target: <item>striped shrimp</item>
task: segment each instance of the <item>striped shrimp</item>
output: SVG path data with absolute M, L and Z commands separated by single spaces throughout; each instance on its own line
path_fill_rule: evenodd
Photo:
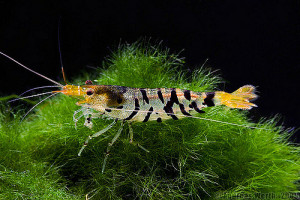
M 56 84 L 62 90 L 53 91 L 51 96 L 59 93 L 81 99 L 76 104 L 82 108 L 74 112 L 73 119 L 76 125 L 81 116 L 85 118 L 85 126 L 92 129 L 92 119 L 105 116 L 111 119 L 114 119 L 112 123 L 105 128 L 98 132 L 88 136 L 78 154 L 79 157 L 91 139 L 100 136 L 114 126 L 118 120 L 121 120 L 121 127 L 108 145 L 102 168 L 102 172 L 104 171 L 107 158 L 112 146 L 117 140 L 123 130 L 124 122 L 128 122 L 130 135 L 130 143 L 133 143 L 133 131 L 131 126 L 131 122 L 144 122 L 156 120 L 158 122 L 170 119 L 177 120 L 184 117 L 189 117 L 202 119 L 239 126 L 244 126 L 241 125 L 193 116 L 196 113 L 204 113 L 203 108 L 208 107 L 224 105 L 230 108 L 243 109 L 247 110 L 257 106 L 250 102 L 257 98 L 255 92 L 255 87 L 251 85 L 246 85 L 238 89 L 232 93 L 228 93 L 223 91 L 203 92 L 199 92 L 174 88 L 157 88 L 153 89 L 147 88 L 135 88 L 113 85 L 93 85 L 92 81 L 87 80 L 84 85 L 79 86 L 66 84 L 65 86 L 32 70 L 5 54 L 0 52 L 4 56 L 30 71 Z M 76 117 L 79 112 L 83 113 L 78 117 Z M 140 146 L 143 150 L 147 151 L 144 147 Z

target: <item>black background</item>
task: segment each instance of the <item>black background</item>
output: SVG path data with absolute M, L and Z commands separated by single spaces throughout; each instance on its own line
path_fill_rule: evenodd
M 202 1 L 133 1 L 40 1 L 39 3 L 30 1 L 0 1 L 0 51 L 4 52 L 33 69 L 57 81 L 62 79 L 60 70 L 58 44 L 58 24 L 61 17 L 60 33 L 63 62 L 67 77 L 75 77 L 83 69 L 93 72 L 89 66 L 96 67 L 101 67 L 102 61 L 121 41 L 131 43 L 142 37 L 151 37 L 153 42 L 163 40 L 163 45 L 169 47 L 174 53 L 184 50 L 181 55 L 186 58 L 186 66 L 192 70 L 196 67 L 202 65 L 208 57 L 207 65 L 219 71 L 226 82 L 218 88 L 230 92 L 245 84 L 252 84 L 258 87 L 260 97 L 256 102 L 259 107 L 252 110 L 250 114 L 255 119 L 260 116 L 269 117 L 279 113 L 283 118 L 285 127 L 299 127 L 299 75 L 300 5 L 300 1 L 216 1 L 212 0 Z M 1 95 L 19 93 L 34 87 L 52 84 L 47 81 L 27 71 L 1 56 L 0 60 L 1 72 Z

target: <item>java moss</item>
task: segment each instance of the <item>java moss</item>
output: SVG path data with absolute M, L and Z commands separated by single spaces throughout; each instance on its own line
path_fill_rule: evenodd
M 126 124 L 119 139 L 114 145 L 109 156 L 105 171 L 101 173 L 102 164 L 107 146 L 119 128 L 120 123 L 103 135 L 90 141 L 88 146 L 79 158 L 77 154 L 87 136 L 100 130 L 110 124 L 112 120 L 96 119 L 92 131 L 83 125 L 84 120 L 80 119 L 76 129 L 72 118 L 74 111 L 80 108 L 75 105 L 76 100 L 62 95 L 57 95 L 37 107 L 24 121 L 19 122 L 25 111 L 19 107 L 11 109 L 4 101 L 1 106 L 0 127 L 0 199 L 83 199 L 87 196 L 90 199 L 224 199 L 234 197 L 244 199 L 245 195 L 263 195 L 274 194 L 273 199 L 285 199 L 274 195 L 297 192 L 297 180 L 299 180 L 299 148 L 288 142 L 289 133 L 276 124 L 277 120 L 273 118 L 254 123 L 249 120 L 247 112 L 223 107 L 206 108 L 204 113 L 195 116 L 259 128 L 255 129 L 223 124 L 205 120 L 186 118 L 178 121 L 166 120 L 162 123 L 150 122 L 145 123 L 139 122 L 133 124 L 134 144 L 129 144 L 129 130 Z M 155 88 L 160 87 L 189 89 L 195 91 L 213 91 L 222 80 L 208 69 L 201 68 L 189 74 L 183 71 L 184 60 L 158 45 L 153 46 L 148 43 L 135 43 L 131 45 L 122 45 L 103 62 L 103 68 L 92 76 L 86 75 L 82 78 L 75 79 L 74 83 L 83 83 L 87 79 L 97 79 L 97 84 Z M 139 148 L 138 143 L 147 149 L 149 153 Z

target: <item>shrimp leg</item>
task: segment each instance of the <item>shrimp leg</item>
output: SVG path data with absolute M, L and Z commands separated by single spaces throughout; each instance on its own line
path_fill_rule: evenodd
M 134 144 L 133 141 L 133 131 L 130 121 L 128 124 L 129 129 L 130 141 L 129 140 L 130 144 Z M 148 153 L 151 152 L 145 148 L 137 142 L 135 142 L 137 146 Z
M 85 118 L 85 121 L 84 126 L 88 127 L 88 128 L 92 129 L 93 125 L 92 121 L 91 120 L 95 118 L 99 118 L 100 116 L 104 114 L 105 113 L 96 113 L 92 112 L 90 108 L 85 108 L 87 109 L 83 110 L 83 114 Z M 95 137 L 97 137 L 96 135 Z
M 76 118 L 76 115 L 83 110 L 83 109 L 84 108 L 80 109 L 74 112 L 73 116 L 73 120 L 75 124 L 75 129 L 77 129 L 77 122 L 78 122 L 80 118 L 84 116 L 84 114 L 83 114 Z
M 130 121 L 128 124 L 130 137 L 130 141 L 129 141 L 132 145 L 133 141 L 133 131 Z
M 109 156 L 109 153 L 112 146 L 116 141 L 119 137 L 123 129 L 124 123 L 124 121 L 122 121 L 121 124 L 121 126 L 117 133 L 112 140 L 108 145 L 105 157 L 103 163 L 102 169 L 102 173 L 104 172 L 108 156 Z
M 88 136 L 83 145 L 78 154 L 78 156 L 80 156 L 82 152 L 87 145 L 90 139 L 95 138 L 93 137 L 97 137 L 101 135 L 107 131 L 111 128 L 112 128 L 115 123 L 116 123 L 118 119 L 115 119 L 112 123 L 105 128 L 98 132 L 92 135 Z

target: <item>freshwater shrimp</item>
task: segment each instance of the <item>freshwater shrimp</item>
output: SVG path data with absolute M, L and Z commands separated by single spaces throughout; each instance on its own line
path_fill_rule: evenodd
M 257 106 L 250 101 L 256 100 L 255 87 L 251 85 L 246 85 L 241 87 L 232 93 L 228 93 L 223 91 L 199 92 L 175 88 L 133 88 L 124 86 L 110 85 L 94 85 L 91 80 L 87 80 L 84 85 L 77 86 L 68 84 L 63 85 L 32 70 L 5 54 L 0 52 L 4 56 L 30 71 L 54 83 L 57 87 L 61 87 L 61 90 L 51 91 L 52 95 L 48 96 L 47 99 L 59 93 L 81 99 L 76 104 L 82 108 L 74 112 L 73 119 L 76 125 L 78 120 L 83 116 L 85 119 L 84 125 L 91 129 L 93 125 L 92 119 L 104 116 L 114 120 L 112 123 L 102 130 L 87 137 L 77 156 L 80 156 L 90 139 L 100 136 L 114 126 L 118 120 L 121 120 L 121 126 L 112 140 L 108 145 L 102 168 L 102 173 L 104 172 L 106 161 L 112 146 L 117 140 L 123 130 L 124 122 L 128 122 L 130 137 L 130 144 L 133 140 L 133 131 L 131 126 L 131 122 L 143 122 L 154 121 L 161 122 L 170 119 L 177 120 L 181 118 L 188 117 L 201 119 L 223 123 L 232 125 L 248 127 L 248 126 L 241 125 L 193 116 L 194 113 L 204 113 L 203 108 L 223 105 L 227 107 L 232 108 L 248 110 Z M 76 117 L 79 112 L 83 113 L 78 117 Z M 139 145 L 143 150 L 147 151 L 145 148 Z

